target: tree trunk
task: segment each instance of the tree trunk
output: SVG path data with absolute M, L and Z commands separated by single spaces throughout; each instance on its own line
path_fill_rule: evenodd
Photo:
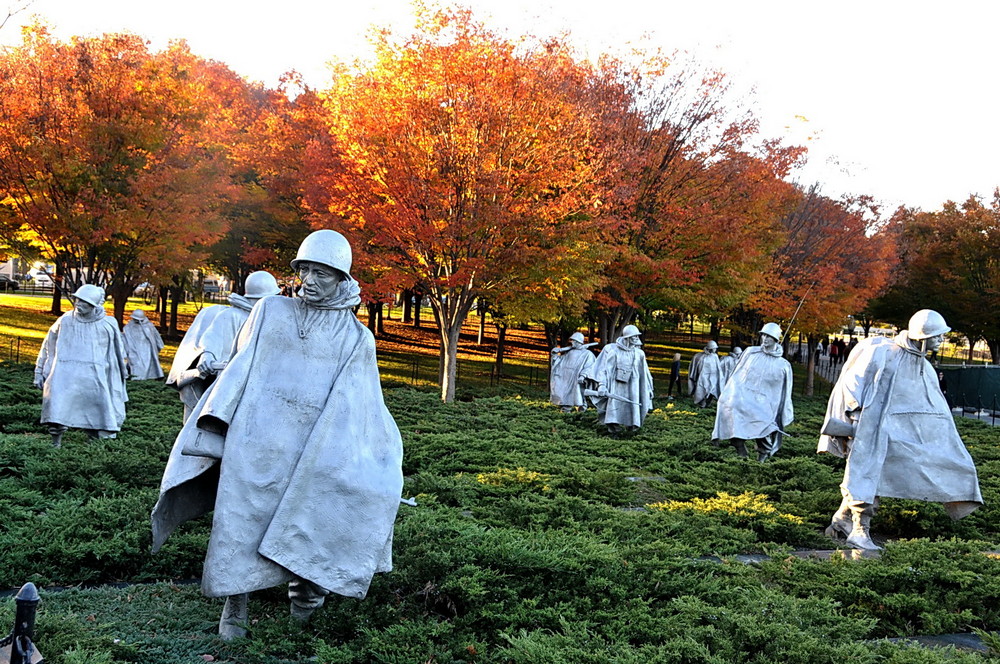
M 373 335 L 376 334 L 376 328 L 377 330 L 376 321 L 376 303 L 367 303 L 366 307 L 368 315 L 367 328 L 371 331 Z
M 414 327 L 421 328 L 421 314 L 422 296 L 419 292 L 415 293 L 415 297 L 413 309 L 413 323 Z
M 718 343 L 720 336 L 721 330 L 721 326 L 719 320 L 712 318 L 710 324 L 710 338 Z
M 167 306 L 169 290 L 168 287 L 160 286 L 158 290 L 157 310 L 159 317 L 159 330 L 162 335 L 168 333 L 167 316 Z
M 969 344 L 967 355 L 967 364 L 971 365 L 974 364 L 974 349 L 976 341 L 974 341 L 970 338 L 968 338 Z
M 383 321 L 384 303 L 380 302 L 378 305 L 376 313 L 376 334 L 383 336 L 385 335 L 384 323 Z
M 1000 338 L 995 338 L 991 339 L 987 339 L 987 344 L 990 352 L 991 364 L 996 365 L 1000 365 Z
M 407 324 L 412 323 L 412 308 L 413 304 L 412 300 L 414 293 L 412 289 L 406 289 L 402 291 L 402 306 L 403 310 L 402 317 L 402 323 Z
M 461 329 L 471 309 L 476 294 L 461 288 L 435 290 L 432 294 L 431 303 L 438 329 L 440 345 L 439 373 L 442 401 L 446 403 L 454 402 L 458 376 L 457 353 Z
M 120 286 L 113 289 L 110 294 L 112 298 L 113 306 L 113 315 L 117 322 L 120 330 L 124 328 L 124 313 L 127 303 L 129 295 L 132 289 L 126 287 Z
M 815 380 L 814 376 L 816 357 L 817 339 L 814 334 L 807 337 L 807 344 L 808 358 L 807 363 L 805 392 L 806 396 L 813 396 L 814 392 Z
M 610 332 L 609 327 L 610 319 L 609 315 L 603 311 L 598 314 L 599 339 L 602 346 L 609 344 Z
M 171 292 L 170 318 L 168 334 L 171 336 L 178 336 L 178 328 L 177 324 L 178 320 L 178 309 L 183 293 L 183 288 L 178 286 L 170 288 Z
M 62 261 L 56 260 L 56 271 L 55 278 L 52 280 L 53 284 L 53 293 L 51 302 L 50 313 L 59 317 L 63 312 L 61 306 L 62 290 L 64 279 L 64 269 Z
M 494 321 L 497 329 L 497 340 L 495 358 L 495 372 L 497 377 L 501 377 L 503 374 L 503 365 L 505 350 L 505 341 L 507 328 L 506 324 L 504 324 Z

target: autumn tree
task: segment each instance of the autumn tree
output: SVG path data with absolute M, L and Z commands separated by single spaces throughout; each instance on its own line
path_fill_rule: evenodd
M 886 294 L 878 300 L 876 312 L 891 322 L 904 326 L 911 313 L 924 308 L 935 309 L 944 316 L 952 328 L 965 334 L 970 339 L 970 347 L 980 339 L 987 341 L 993 364 L 1000 364 L 1000 321 L 995 314 L 1000 308 L 1000 191 L 996 191 L 988 204 L 976 196 L 970 196 L 962 205 L 948 200 L 939 212 L 926 212 L 904 208 L 897 212 L 896 218 L 901 228 L 902 244 L 905 249 L 904 262 L 898 278 Z
M 191 249 L 214 240 L 226 228 L 219 213 L 232 185 L 219 109 L 228 105 L 220 93 L 241 81 L 221 65 L 196 58 L 183 43 L 175 43 L 160 53 L 151 53 L 142 39 L 125 33 L 57 42 L 41 24 L 25 29 L 23 44 L 0 55 L 0 202 L 5 210 L 0 234 L 30 242 L 55 264 L 62 286 L 70 290 L 85 282 L 104 286 L 114 300 L 116 317 L 121 320 L 126 299 L 143 278 L 166 269 L 175 271 L 198 257 Z M 59 310 L 57 290 L 53 301 L 54 312 Z
M 762 265 L 778 240 L 777 221 L 788 205 L 787 187 L 781 182 L 802 151 L 760 138 L 754 117 L 734 106 L 725 75 L 653 54 L 640 62 L 607 59 L 601 64 L 599 84 L 592 86 L 589 103 L 595 115 L 600 156 L 602 240 L 612 253 L 605 269 L 607 285 L 596 297 L 602 314 L 601 339 L 607 342 L 642 309 L 680 308 L 701 313 L 722 313 L 754 289 Z
M 460 329 L 476 299 L 535 285 L 546 266 L 589 268 L 585 254 L 587 217 L 579 213 L 592 207 L 590 151 L 592 126 L 579 109 L 579 98 L 590 74 L 560 42 L 512 41 L 493 33 L 475 21 L 466 9 L 421 12 L 415 34 L 400 41 L 386 31 L 375 36 L 375 62 L 342 68 L 326 98 L 331 134 L 344 156 L 345 169 L 321 223 L 342 229 L 353 238 L 370 238 L 360 243 L 428 291 L 440 332 L 441 399 L 452 402 L 455 393 L 456 355 Z
M 788 335 L 793 315 L 795 329 L 808 335 L 809 365 L 806 390 L 811 395 L 813 383 L 813 364 L 818 336 L 843 326 L 848 315 L 858 311 L 886 285 L 896 261 L 895 246 L 891 233 L 886 232 L 871 201 L 864 198 L 837 201 L 823 196 L 817 184 L 799 193 L 796 205 L 781 220 L 784 236 L 783 242 L 773 254 L 765 285 L 750 298 L 748 312 L 744 312 L 748 328 L 755 330 L 765 321 L 780 322 Z

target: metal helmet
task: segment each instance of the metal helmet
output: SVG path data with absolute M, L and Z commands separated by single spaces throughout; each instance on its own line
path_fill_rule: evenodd
M 624 327 L 621 334 L 622 338 L 627 338 L 639 336 L 641 333 L 636 325 L 629 324 Z
M 770 322 L 772 323 L 767 323 L 758 331 L 762 334 L 765 334 L 775 339 L 780 341 L 782 337 L 782 331 L 779 325 L 776 323 Z
M 257 299 L 268 296 L 277 294 L 281 291 L 273 275 L 266 271 L 256 271 L 248 275 L 244 283 L 245 297 L 249 299 Z
M 574 332 L 569 338 L 570 341 L 575 341 L 581 344 L 585 342 L 584 336 L 579 332 Z
M 136 309 L 131 312 L 130 318 L 140 321 L 148 319 L 143 309 Z
M 718 348 L 718 344 L 717 342 L 713 340 L 709 340 L 705 347 L 706 350 L 717 350 Z
M 333 230 L 325 229 L 313 232 L 304 239 L 299 248 L 296 257 L 291 263 L 291 267 L 297 271 L 299 263 L 306 261 L 313 262 L 337 269 L 349 277 L 352 263 L 352 250 L 346 238 L 341 234 Z
M 740 346 L 735 346 L 732 350 L 731 354 L 735 357 L 739 357 L 743 354 L 743 350 Z
M 76 292 L 73 294 L 73 298 L 82 300 L 96 307 L 103 306 L 105 299 L 105 293 L 104 289 L 95 285 L 85 284 L 78 288 Z
M 928 309 L 924 309 L 915 313 L 910 319 L 908 325 L 908 338 L 916 340 L 920 340 L 929 338 L 949 332 L 951 329 L 946 323 L 942 315 L 933 310 Z

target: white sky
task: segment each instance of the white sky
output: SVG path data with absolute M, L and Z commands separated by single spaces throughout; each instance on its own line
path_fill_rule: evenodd
M 636 41 L 670 50 L 685 49 L 725 70 L 742 88 L 756 87 L 756 108 L 766 134 L 801 144 L 809 137 L 810 163 L 798 177 L 803 183 L 822 181 L 826 195 L 871 194 L 891 208 L 902 203 L 932 211 L 948 200 L 962 201 L 973 192 L 989 197 L 1000 182 L 1000 129 L 996 67 L 1000 64 L 1000 3 L 991 0 L 911 1 L 883 0 L 758 0 L 754 2 L 727 0 L 465 0 L 490 27 L 544 35 L 567 31 L 576 46 L 594 56 L 606 51 L 621 51 Z M 0 44 L 19 41 L 19 25 L 35 14 L 44 17 L 61 37 L 127 30 L 148 37 L 157 49 L 173 38 L 185 38 L 196 54 L 224 62 L 243 76 L 274 86 L 282 72 L 295 68 L 316 88 L 325 85 L 327 60 L 366 54 L 366 31 L 371 24 L 411 25 L 409 0 L 89 0 L 35 0 L 27 10 L 14 16 L 0 32 Z M 13 8 L 21 0 L 4 0 Z

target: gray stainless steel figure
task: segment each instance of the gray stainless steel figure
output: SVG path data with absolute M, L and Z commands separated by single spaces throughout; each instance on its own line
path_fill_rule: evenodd
M 695 354 L 690 362 L 688 374 L 689 393 L 697 406 L 704 408 L 708 406 L 714 401 L 718 399 L 722 390 L 722 376 L 720 362 L 717 352 L 719 344 L 711 339 L 706 345 L 703 351 Z
M 589 348 L 595 344 L 585 344 L 583 335 L 579 332 L 574 332 L 570 338 L 570 346 L 566 348 L 554 348 L 551 353 L 550 384 L 550 399 L 553 404 L 560 406 L 563 412 L 587 409 L 587 402 L 583 392 L 586 378 L 595 363 L 595 356 Z
M 713 441 L 730 440 L 741 457 L 747 457 L 746 440 L 756 441 L 758 461 L 766 461 L 780 449 L 784 429 L 793 421 L 792 390 L 792 367 L 783 356 L 783 350 L 779 343 L 782 333 L 777 323 L 766 323 L 761 330 L 761 344 L 749 348 L 742 354 L 725 386 L 719 399 L 712 437 Z
M 254 305 L 262 298 L 279 294 L 280 290 L 274 277 L 266 271 L 259 271 L 249 274 L 244 283 L 245 295 L 233 294 L 229 296 L 229 305 L 215 305 L 204 308 L 196 316 L 177 349 L 166 383 L 179 391 L 184 408 L 183 422 L 187 422 L 191 412 L 204 392 L 229 360 L 237 335 L 249 316 Z
M 48 330 L 36 361 L 33 384 L 42 391 L 41 423 L 47 425 L 55 447 L 60 447 L 63 433 L 69 428 L 84 429 L 91 437 L 114 438 L 125 420 L 125 404 L 128 400 L 125 383 L 127 379 L 124 340 L 113 317 L 108 317 L 103 307 L 105 296 L 103 288 L 93 285 L 83 285 L 71 296 L 75 309 L 62 315 Z
M 830 396 L 817 451 L 846 458 L 846 469 L 841 487 L 842 501 L 826 531 L 830 536 L 845 535 L 847 544 L 864 549 L 881 548 L 871 539 L 870 524 L 881 496 L 941 502 L 952 519 L 961 519 L 983 504 L 976 468 L 957 431 L 951 411 L 939 385 L 936 372 L 925 355 L 939 347 L 949 329 L 942 315 L 926 308 L 912 315 L 907 329 L 892 339 L 873 337 L 859 342 L 848 358 Z
M 161 493 L 152 515 L 154 551 L 180 523 L 214 508 L 213 524 L 202 579 L 202 592 L 211 597 L 228 597 L 219 626 L 224 640 L 242 635 L 247 621 L 247 593 L 288 582 L 292 617 L 304 622 L 330 592 L 359 599 L 365 596 L 374 573 L 391 569 L 392 530 L 402 491 L 402 446 L 400 433 L 382 398 L 373 336 L 352 312 L 360 302 L 360 288 L 350 274 L 353 253 L 346 239 L 334 230 L 312 232 L 303 242 L 292 265 L 303 282 L 299 298 L 271 297 L 259 301 L 239 334 L 234 355 L 200 400 L 175 442 L 161 484 Z
M 591 398 L 597 408 L 600 421 L 607 426 L 609 433 L 618 433 L 621 429 L 632 430 L 641 427 L 648 412 L 652 410 L 653 389 L 651 376 L 639 336 L 640 332 L 635 325 L 626 325 L 617 341 L 603 348 L 587 379 L 597 386 L 596 393 Z
M 137 309 L 132 312 L 129 320 L 124 327 L 123 334 L 129 374 L 133 380 L 160 379 L 164 375 L 159 360 L 159 354 L 164 345 L 161 336 L 143 310 Z

